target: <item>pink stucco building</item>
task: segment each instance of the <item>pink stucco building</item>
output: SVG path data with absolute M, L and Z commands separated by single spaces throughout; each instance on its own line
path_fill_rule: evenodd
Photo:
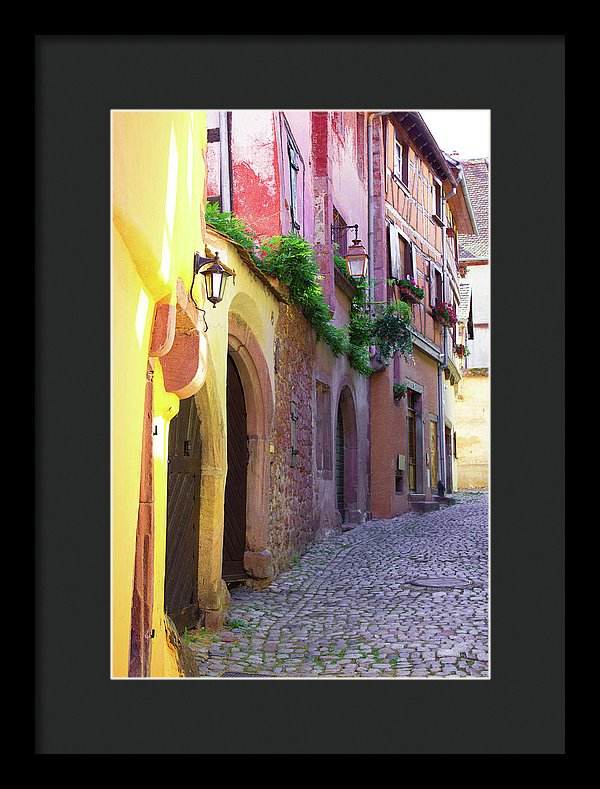
M 254 111 L 208 112 L 208 170 L 207 199 L 243 220 L 261 240 L 294 232 L 312 245 L 322 277 L 321 285 L 335 326 L 346 326 L 355 286 L 334 263 L 334 248 L 342 254 L 357 234 L 366 246 L 369 227 L 367 112 Z M 272 455 L 268 550 L 270 555 L 269 574 L 275 575 L 320 535 L 345 523 L 359 523 L 370 516 L 370 465 L 369 378 L 353 369 L 345 355 L 335 357 L 326 343 L 316 340 L 315 333 L 298 308 L 290 304 L 281 308 L 276 328 L 274 376 L 275 406 L 270 432 Z
M 208 200 L 243 220 L 260 240 L 294 233 L 311 244 L 322 279 L 321 284 L 335 327 L 347 326 L 356 284 L 337 267 L 334 254 L 344 255 L 355 238 L 361 239 L 369 255 L 369 300 L 371 313 L 393 301 L 406 299 L 398 284 L 410 275 L 424 294 L 410 303 L 413 349 L 411 360 L 396 356 L 385 366 L 375 364 L 372 353 L 369 375 L 356 371 L 345 354 L 335 356 L 327 344 L 318 340 L 310 324 L 293 303 L 281 308 L 277 321 L 274 353 L 274 413 L 268 436 L 272 446 L 266 581 L 327 530 L 371 518 L 392 517 L 410 509 L 438 506 L 437 495 L 454 490 L 453 463 L 455 436 L 452 392 L 460 377 L 454 358 L 455 331 L 436 320 L 435 307 L 447 302 L 455 311 L 459 301 L 457 235 L 477 232 L 459 163 L 444 155 L 418 112 L 244 110 L 208 113 Z M 403 399 L 393 396 L 398 384 L 406 388 Z

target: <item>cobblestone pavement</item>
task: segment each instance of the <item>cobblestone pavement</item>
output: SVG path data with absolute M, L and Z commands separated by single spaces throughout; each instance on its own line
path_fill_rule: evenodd
M 243 586 L 232 589 L 231 608 L 225 629 L 217 633 L 192 629 L 186 639 L 195 656 L 202 677 L 218 677 L 227 672 L 294 678 L 488 678 L 488 495 L 482 492 L 455 493 L 456 504 L 427 514 L 409 513 L 394 519 L 369 521 L 313 546 L 265 590 L 255 591 Z

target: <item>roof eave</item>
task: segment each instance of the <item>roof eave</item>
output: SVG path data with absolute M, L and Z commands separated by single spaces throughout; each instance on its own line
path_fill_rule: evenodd
M 455 178 L 449 166 L 445 156 L 419 112 L 393 112 L 391 115 L 413 142 L 423 157 L 436 173 L 441 180 L 448 180 L 454 188 L 457 184 Z

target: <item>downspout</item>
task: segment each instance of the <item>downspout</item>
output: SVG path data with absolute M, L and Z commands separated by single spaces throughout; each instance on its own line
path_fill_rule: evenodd
M 367 115 L 367 149 L 368 171 L 367 209 L 368 217 L 368 228 L 367 251 L 369 258 L 369 302 L 374 303 L 374 203 L 373 186 L 374 176 L 373 153 L 373 121 L 390 113 L 392 111 L 378 111 Z M 372 483 L 371 472 L 371 418 L 368 418 L 368 437 L 369 451 L 368 474 L 370 483 Z M 372 514 L 372 497 L 371 490 L 372 484 L 369 484 L 368 503 L 368 509 Z M 371 389 L 369 385 L 369 411 L 371 407 Z
M 378 111 L 367 115 L 367 143 L 368 149 L 367 153 L 368 163 L 368 241 L 369 269 L 369 282 L 370 302 L 373 303 L 375 299 L 374 296 L 374 201 L 373 188 L 374 176 L 373 153 L 373 123 L 375 119 L 382 117 L 391 113 L 391 111 Z
M 219 112 L 219 136 L 220 156 L 221 212 L 232 212 L 230 161 L 228 112 Z
M 446 467 L 445 424 L 444 395 L 444 373 L 448 366 L 448 327 L 444 325 L 442 330 L 443 335 L 441 364 L 438 364 L 438 395 L 440 423 L 438 440 L 440 449 L 439 476 L 445 489 L 447 480 Z M 442 262 L 442 287 L 445 302 L 447 296 L 446 245 L 447 214 L 444 209 L 443 215 Z M 450 194 L 441 196 L 445 207 L 446 202 L 455 195 L 463 175 L 463 171 L 460 167 L 457 179 Z

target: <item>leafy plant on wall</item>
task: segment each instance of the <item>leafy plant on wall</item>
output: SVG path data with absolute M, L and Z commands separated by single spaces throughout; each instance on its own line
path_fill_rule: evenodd
M 364 375 L 370 375 L 372 371 L 370 364 L 370 355 L 369 350 L 373 341 L 373 326 L 369 308 L 369 287 L 365 281 L 359 280 L 354 283 L 356 290 L 351 302 L 348 330 L 348 345 L 347 356 L 352 367 Z
M 259 266 L 262 271 L 276 277 L 288 287 L 291 299 L 300 309 L 316 330 L 317 338 L 326 342 L 336 357 L 347 351 L 347 339 L 344 330 L 334 326 L 331 321 L 331 310 L 325 299 L 320 282 L 323 278 L 320 273 L 313 248 L 306 240 L 294 233 L 282 236 L 276 236 L 264 241 L 261 247 L 261 256 Z
M 395 354 L 399 353 L 407 359 L 411 359 L 412 348 L 411 311 L 410 306 L 402 301 L 395 301 L 384 306 L 375 317 L 373 321 L 373 340 L 376 350 L 376 359 L 381 364 L 388 365 Z
M 373 318 L 368 300 L 369 292 L 368 284 L 360 280 L 354 281 L 355 291 L 351 304 L 348 324 L 340 328 L 334 326 L 331 320 L 331 310 L 325 299 L 321 285 L 322 276 L 312 246 L 299 235 L 293 234 L 272 237 L 259 242 L 258 237 L 242 220 L 231 213 L 220 212 L 217 205 L 207 204 L 206 223 L 247 250 L 260 270 L 275 277 L 288 287 L 291 301 L 299 308 L 314 328 L 318 339 L 324 341 L 336 357 L 346 353 L 351 366 L 363 375 L 371 375 L 370 347 L 375 346 L 379 362 L 387 365 L 396 351 L 409 356 L 412 349 L 411 318 L 410 306 L 403 302 L 395 302 L 385 307 Z M 343 257 L 334 254 L 334 263 L 342 270 Z

